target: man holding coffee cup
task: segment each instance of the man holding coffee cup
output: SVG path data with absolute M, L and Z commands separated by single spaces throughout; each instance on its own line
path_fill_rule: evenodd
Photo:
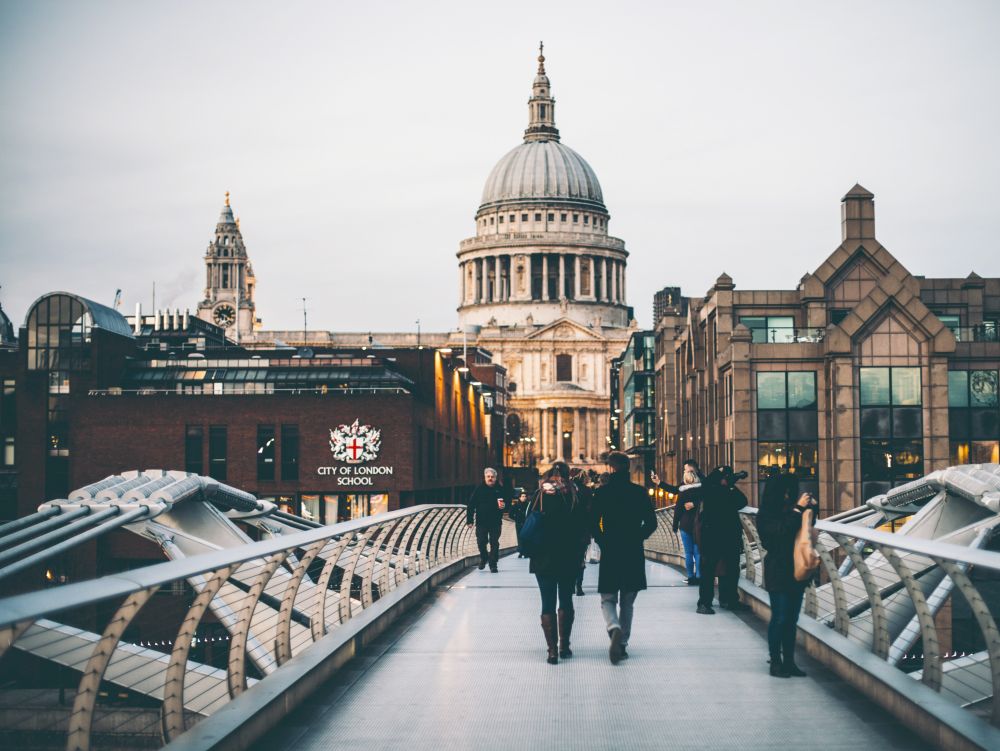
M 476 524 L 476 534 L 480 557 L 479 569 L 483 570 L 488 562 L 492 573 L 498 573 L 499 540 L 503 513 L 507 510 L 510 500 L 508 490 L 499 484 L 497 470 L 487 467 L 484 471 L 484 483 L 475 488 L 467 504 L 467 525 Z

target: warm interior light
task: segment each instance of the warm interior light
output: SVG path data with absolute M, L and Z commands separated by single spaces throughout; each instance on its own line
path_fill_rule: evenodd
M 450 347 L 445 347 L 437 349 L 439 350 L 437 351 L 442 354 L 451 354 L 452 350 Z
M 469 372 L 469 368 L 465 366 L 460 366 L 462 367 L 457 368 L 457 372 L 464 373 L 465 373 Z

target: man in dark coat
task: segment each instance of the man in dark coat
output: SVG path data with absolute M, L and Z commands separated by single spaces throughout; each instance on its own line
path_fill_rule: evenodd
M 700 552 L 701 566 L 697 612 L 701 614 L 715 614 L 712 607 L 715 591 L 715 578 L 718 566 L 722 564 L 722 572 L 719 576 L 719 606 L 733 610 L 745 610 L 749 608 L 739 601 L 737 587 L 739 572 L 739 561 L 742 548 L 742 531 L 738 511 L 747 505 L 747 498 L 736 486 L 732 467 L 725 466 L 714 469 L 702 482 L 699 538 L 698 543 Z
M 598 587 L 601 597 L 602 610 L 610 639 L 609 657 L 613 665 L 628 657 L 627 649 L 632 623 L 634 602 L 639 591 L 646 588 L 644 541 L 654 533 L 657 523 L 654 508 L 647 491 L 628 480 L 629 457 L 622 452 L 610 452 L 607 461 L 611 474 L 608 483 L 596 491 L 594 502 L 595 537 L 601 548 L 601 556 Z
M 499 539 L 503 514 L 510 503 L 509 491 L 498 483 L 497 470 L 487 467 L 484 471 L 484 483 L 477 486 L 470 497 L 467 506 L 467 525 L 476 524 L 476 534 L 480 557 L 479 569 L 483 570 L 488 562 L 492 573 L 498 572 Z M 489 543 L 489 552 L 486 548 Z

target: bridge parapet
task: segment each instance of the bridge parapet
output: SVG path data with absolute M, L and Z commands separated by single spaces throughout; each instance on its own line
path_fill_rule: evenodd
M 267 686 L 282 683 L 306 662 L 314 676 L 333 669 L 354 654 L 364 630 L 376 627 L 380 616 L 390 616 L 448 572 L 469 565 L 477 551 L 474 530 L 465 524 L 465 506 L 425 505 L 328 526 L 302 529 L 274 518 L 270 537 L 109 576 L 0 600 L 0 746 L 81 749 L 109 746 L 156 746 L 176 740 L 194 726 L 225 711 L 233 701 L 262 684 L 267 697 Z M 505 522 L 502 545 L 509 548 L 513 539 L 512 525 Z M 245 723 L 274 722 L 262 709 L 258 717 L 243 717 Z M 169 540 L 160 540 L 169 553 Z

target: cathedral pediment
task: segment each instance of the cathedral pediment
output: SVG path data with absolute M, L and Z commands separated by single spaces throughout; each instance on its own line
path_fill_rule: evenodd
M 533 332 L 525 337 L 526 340 L 579 341 L 591 342 L 596 341 L 606 341 L 606 337 L 600 332 L 567 318 L 561 318 Z

